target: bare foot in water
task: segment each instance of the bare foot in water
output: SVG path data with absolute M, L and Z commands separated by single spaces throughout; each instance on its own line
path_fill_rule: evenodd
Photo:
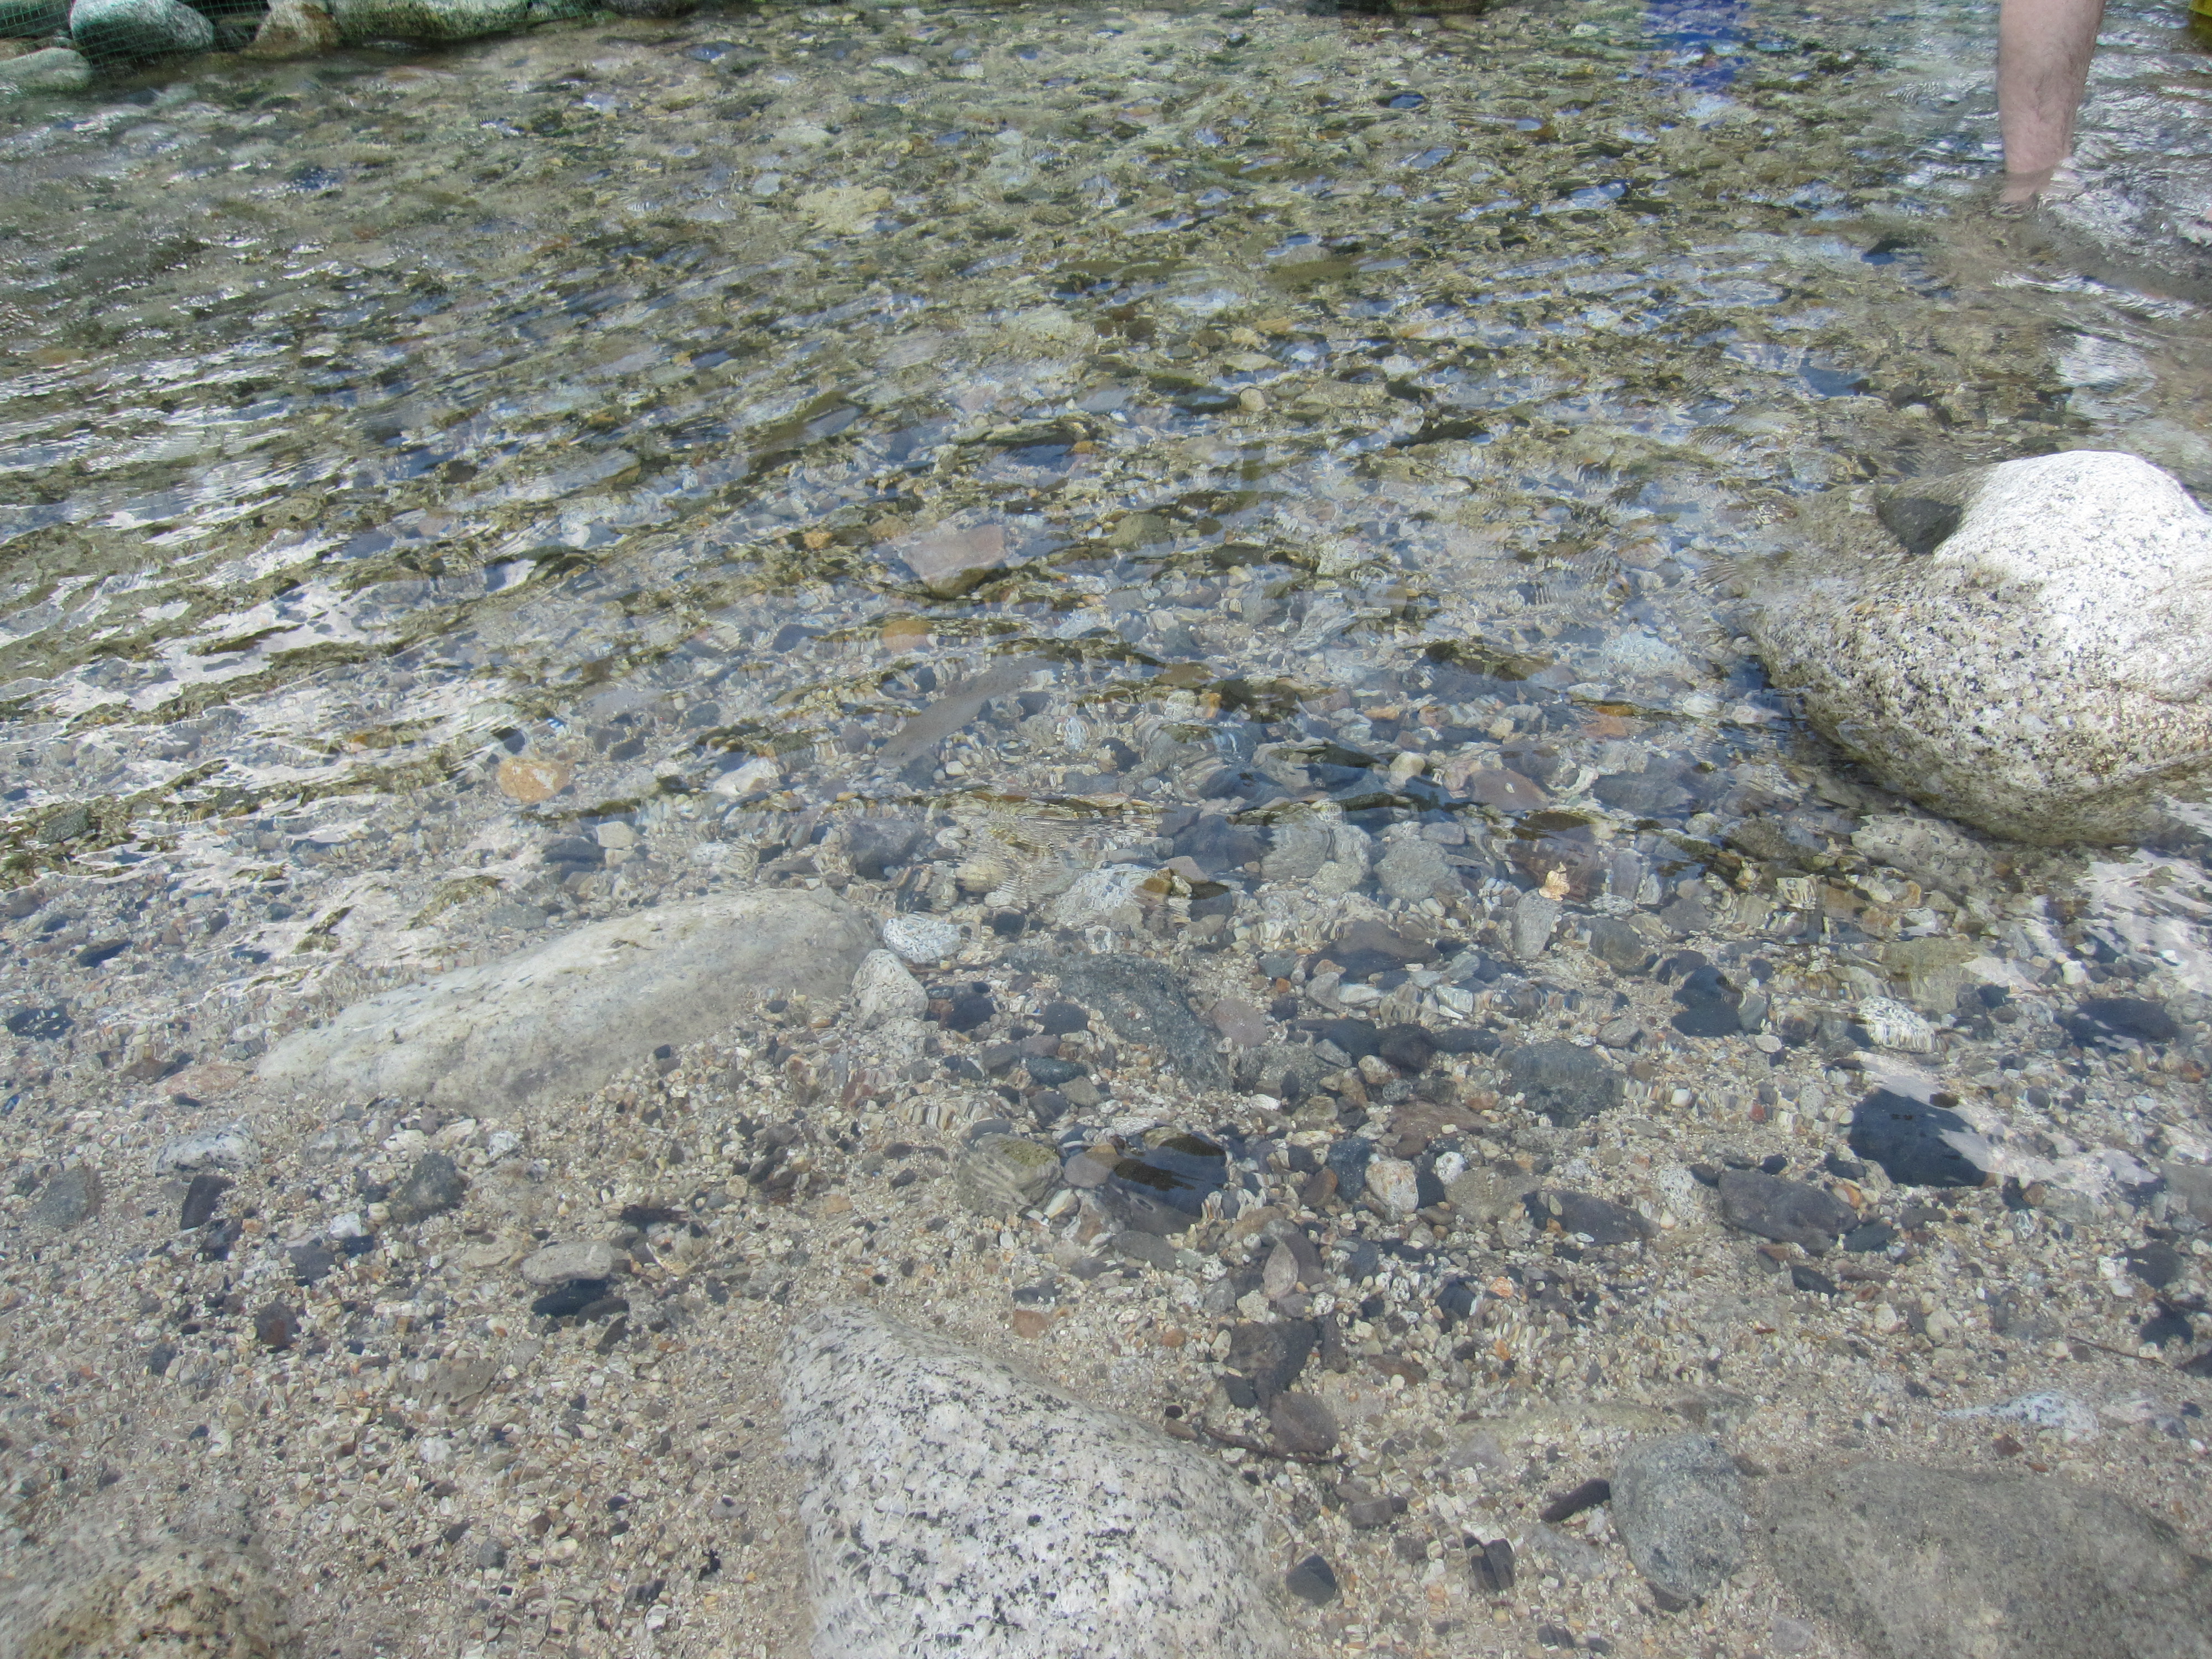
M 2081 193 L 2084 185 L 2070 158 L 2049 168 L 2030 173 L 2008 173 L 2003 179 L 1996 210 L 2000 217 L 2022 216 L 2036 204 L 2065 200 Z

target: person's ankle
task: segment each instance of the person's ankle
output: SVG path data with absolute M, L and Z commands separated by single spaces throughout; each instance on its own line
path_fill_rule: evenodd
M 2007 171 L 2001 185 L 1999 201 L 2008 205 L 2021 205 L 2032 203 L 2050 184 L 2058 167 L 2055 165 L 2035 171 L 2021 172 Z

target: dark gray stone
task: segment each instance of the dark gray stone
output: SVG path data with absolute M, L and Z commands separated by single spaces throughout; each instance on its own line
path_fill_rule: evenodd
M 1271 1409 L 1277 1396 L 1291 1388 L 1317 1343 L 1318 1328 L 1310 1320 L 1287 1320 L 1263 1323 L 1243 1322 L 1232 1327 L 1226 1365 L 1252 1382 L 1260 1407 Z
M 847 855 L 854 872 L 870 879 L 882 880 L 889 870 L 908 862 L 928 830 L 925 823 L 907 818 L 860 818 L 850 821 L 846 832 Z
M 1292 1453 L 1317 1455 L 1330 1452 L 1337 1444 L 1340 1431 L 1334 1416 L 1326 1404 L 1315 1396 L 1297 1390 L 1279 1394 L 1270 1407 L 1270 1423 L 1278 1448 Z
M 1954 1112 L 1884 1090 L 1877 1090 L 1856 1107 L 1849 1135 L 1850 1148 L 1860 1157 L 1878 1164 L 1894 1183 L 1911 1186 L 1977 1187 L 1984 1183 L 1990 1150 L 1983 1138 Z
M 1113 1241 L 1113 1248 L 1117 1255 L 1160 1270 L 1170 1269 L 1176 1264 L 1177 1249 L 1158 1234 L 1133 1230 L 1116 1234 Z
M 450 1210 L 462 1203 L 468 1184 L 453 1159 L 445 1153 L 433 1152 L 422 1154 L 406 1178 L 388 1200 L 388 1212 L 394 1222 L 405 1225 Z
M 1832 1247 L 1838 1237 L 1858 1224 L 1857 1213 L 1826 1190 L 1757 1171 L 1729 1170 L 1722 1173 L 1717 1184 L 1722 1217 L 1728 1224 L 1777 1243 L 1794 1243 L 1817 1255 Z
M 1741 1474 L 1717 1440 L 1701 1435 L 1681 1435 L 1638 1443 L 1626 1453 L 1610 1482 L 1612 1519 L 1638 1569 L 1657 1588 L 1678 1598 L 1693 1601 L 1710 1594 L 1735 1573 L 1745 1558 L 1747 1517 L 1744 1510 Z
M 88 1164 L 76 1164 L 67 1166 L 52 1177 L 33 1203 L 27 1218 L 32 1225 L 54 1231 L 67 1231 L 97 1215 L 100 1207 L 102 1190 L 99 1172 Z
M 1015 964 L 1030 971 L 1056 975 L 1064 995 L 1103 1018 L 1117 1038 L 1153 1048 L 1188 1080 L 1201 1086 L 1225 1086 L 1230 1080 L 1226 1065 L 1214 1046 L 1214 1034 L 1193 1012 L 1182 980 L 1163 963 L 1121 952 L 1073 957 L 1024 951 Z
M 1340 1591 L 1338 1580 L 1329 1563 L 1322 1556 L 1314 1553 L 1288 1571 L 1285 1578 L 1285 1589 L 1300 1600 L 1315 1606 L 1324 1605 L 1335 1599 Z
M 1528 1045 L 1513 1051 L 1507 1064 L 1510 1086 L 1524 1094 L 1530 1108 L 1561 1125 L 1580 1122 L 1614 1104 L 1620 1097 L 1621 1078 L 1595 1051 L 1557 1040 Z
M 1589 924 L 1588 947 L 1591 954 L 1617 972 L 1625 975 L 1638 972 L 1649 963 L 1653 953 L 1643 935 L 1632 925 L 1613 917 L 1598 917 Z
M 1763 1482 L 1758 1506 L 1776 1572 L 1808 1608 L 1849 1632 L 1875 1659 L 2212 1659 L 2212 1563 L 2191 1553 L 2170 1525 L 2112 1494 L 2061 1478 L 1868 1462 L 1826 1474 Z
M 222 1194 L 230 1189 L 234 1183 L 228 1178 L 210 1172 L 204 1172 L 194 1176 L 189 1184 L 181 1205 L 179 1225 L 181 1231 L 198 1228 L 211 1218 Z
M 1631 1243 L 1650 1236 L 1654 1228 L 1637 1210 L 1591 1194 L 1554 1189 L 1530 1193 L 1522 1201 L 1533 1224 L 1541 1232 L 1556 1222 L 1562 1234 L 1588 1236 L 1595 1245 L 1605 1246 Z

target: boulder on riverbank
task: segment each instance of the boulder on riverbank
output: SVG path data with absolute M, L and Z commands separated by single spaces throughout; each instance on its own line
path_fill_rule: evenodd
M 2149 839 L 2172 823 L 2163 802 L 2201 789 L 2212 760 L 2212 521 L 2172 477 L 2135 455 L 2087 450 L 2018 460 L 1901 486 L 1868 513 L 1857 501 L 1827 502 L 1818 547 L 1747 575 L 1748 628 L 1778 685 L 1800 693 L 1813 724 L 1900 793 L 1996 835 L 2042 845 Z

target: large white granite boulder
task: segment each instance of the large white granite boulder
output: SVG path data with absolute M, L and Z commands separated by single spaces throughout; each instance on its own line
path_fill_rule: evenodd
M 1827 511 L 1811 537 L 1823 544 L 1743 572 L 1751 633 L 1778 687 L 1801 693 L 1812 723 L 1893 787 L 1941 812 L 2005 837 L 2045 844 L 2141 841 L 2170 824 L 2166 799 L 2198 794 L 2212 766 L 2212 521 L 2174 479 L 2138 457 L 2110 452 L 2074 452 L 2003 463 L 1897 489 L 1873 513 Z

